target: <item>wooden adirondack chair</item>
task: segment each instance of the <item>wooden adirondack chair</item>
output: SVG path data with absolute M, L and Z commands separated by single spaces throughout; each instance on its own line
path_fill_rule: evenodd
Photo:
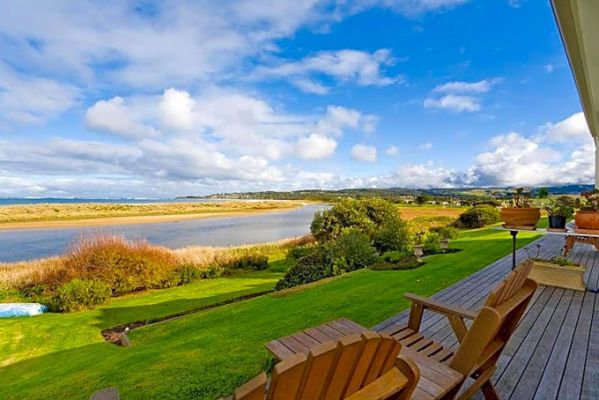
M 388 332 L 403 345 L 437 361 L 442 362 L 467 377 L 472 377 L 474 381 L 458 398 L 467 399 L 473 396 L 477 390 L 481 389 L 486 399 L 499 399 L 490 379 L 496 368 L 496 362 L 518 324 L 538 286 L 536 282 L 527 278 L 532 266 L 532 261 L 526 261 L 513 270 L 490 294 L 481 310 L 477 313 L 468 310 L 446 305 L 437 301 L 412 294 L 404 294 L 412 303 L 409 319 L 407 326 L 397 327 Z M 419 330 L 423 314 L 425 309 L 445 315 L 449 320 L 459 342 L 459 347 L 455 352 L 421 335 Z M 427 398 L 418 387 L 414 394 L 414 398 Z M 459 386 L 444 398 L 455 398 L 460 388 Z M 469 329 L 463 320 L 471 320 L 472 324 Z
M 264 372 L 236 390 L 232 398 L 236 400 L 317 400 L 322 399 L 375 400 L 390 399 L 405 400 L 409 399 L 419 379 L 419 369 L 409 360 L 398 356 L 402 345 L 388 335 L 368 332 L 359 335 L 355 334 L 343 337 L 337 342 L 331 341 L 316 345 L 307 355 L 299 353 L 282 361 L 275 366 L 270 382 Z

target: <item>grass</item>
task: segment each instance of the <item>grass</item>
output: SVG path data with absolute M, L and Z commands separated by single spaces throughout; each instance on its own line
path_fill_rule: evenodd
M 18 223 L 56 221 L 68 221 L 86 219 L 92 219 L 116 217 L 133 217 L 171 215 L 206 214 L 223 213 L 243 213 L 293 208 L 299 206 L 301 202 L 289 201 L 264 201 L 250 202 L 228 201 L 226 202 L 199 202 L 177 203 L 127 204 L 102 204 L 92 203 L 70 204 L 48 204 L 14 205 L 0 206 L 0 224 L 7 223 Z
M 463 233 L 452 245 L 464 251 L 449 254 L 429 256 L 424 267 L 407 271 L 372 271 L 367 269 L 344 275 L 321 285 L 315 285 L 286 294 L 272 294 L 194 314 L 175 320 L 144 327 L 131 332 L 132 348 L 121 348 L 103 341 L 100 335 L 101 328 L 144 318 L 154 318 L 202 304 L 206 304 L 273 286 L 280 273 L 264 272 L 197 282 L 186 286 L 112 300 L 108 305 L 96 310 L 65 315 L 48 314 L 33 318 L 5 320 L 0 325 L 0 361 L 5 366 L 0 369 L 0 399 L 68 398 L 85 399 L 95 390 L 114 385 L 120 389 L 123 398 L 132 399 L 152 398 L 171 399 L 189 398 L 210 399 L 225 395 L 262 370 L 269 360 L 263 345 L 270 340 L 325 321 L 344 316 L 370 327 L 404 309 L 409 305 L 400 293 L 410 291 L 423 295 L 430 295 L 460 280 L 510 252 L 511 242 L 506 232 L 483 229 Z M 533 233 L 520 233 L 517 245 L 522 246 L 538 236 Z M 286 266 L 280 257 L 271 264 L 278 270 L 284 270 Z

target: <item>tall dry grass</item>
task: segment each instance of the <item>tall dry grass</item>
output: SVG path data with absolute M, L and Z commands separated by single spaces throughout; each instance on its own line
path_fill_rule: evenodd
M 192 246 L 173 250 L 165 247 L 153 245 L 144 241 L 127 241 L 121 236 L 99 234 L 81 237 L 63 256 L 15 263 L 0 263 L 0 289 L 22 289 L 40 285 L 56 286 L 75 278 L 86 279 L 99 279 L 113 282 L 115 276 L 122 281 L 125 274 L 148 278 L 149 283 L 168 285 L 168 282 L 160 281 L 182 266 L 191 266 L 201 271 L 220 266 L 228 265 L 245 256 L 269 255 L 288 248 L 313 241 L 310 235 L 299 238 L 287 239 L 265 244 L 228 247 Z M 134 281 L 133 286 L 137 285 Z
M 45 281 L 45 277 L 58 273 L 64 266 L 64 262 L 61 256 L 30 261 L 11 263 L 0 263 L 0 289 L 21 289 L 25 287 L 35 285 Z

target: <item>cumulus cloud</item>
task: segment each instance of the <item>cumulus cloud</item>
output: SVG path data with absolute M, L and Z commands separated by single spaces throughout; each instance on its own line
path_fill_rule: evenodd
M 351 152 L 352 156 L 355 160 L 363 162 L 375 162 L 377 159 L 377 150 L 375 147 L 361 144 L 357 144 L 353 146 Z
M 159 106 L 160 117 L 162 125 L 168 129 L 183 130 L 188 130 L 192 128 L 194 123 L 194 101 L 191 96 L 187 91 L 183 91 L 172 88 L 168 88 L 164 93 Z
M 123 98 L 118 96 L 108 100 L 100 100 L 87 110 L 85 116 L 85 121 L 88 128 L 99 131 L 112 133 L 121 136 L 129 138 L 140 138 L 148 136 L 153 136 L 157 134 L 157 130 L 140 122 L 136 116 L 136 110 L 128 106 Z
M 433 146 L 434 145 L 430 142 L 426 142 L 421 144 L 418 146 L 418 149 L 423 150 L 430 150 Z
M 591 135 L 583 112 L 579 112 L 574 114 L 567 118 L 556 123 L 548 123 L 541 129 L 546 135 L 547 139 L 557 142 L 566 142 L 576 140 L 591 141 Z
M 425 108 L 430 108 L 447 109 L 459 112 L 463 111 L 472 112 L 479 111 L 481 108 L 480 102 L 477 98 L 470 96 L 448 94 L 437 99 L 433 98 L 426 98 L 423 104 Z
M 383 67 L 393 65 L 395 61 L 388 49 L 381 49 L 371 53 L 355 50 L 346 49 L 334 51 L 325 51 L 298 61 L 284 61 L 274 66 L 260 66 L 252 74 L 253 79 L 278 78 L 285 78 L 301 90 L 307 92 L 317 94 L 325 94 L 331 89 L 319 81 L 320 77 L 334 78 L 337 82 L 354 83 L 361 86 L 384 86 L 403 81 L 401 77 L 387 77 L 382 71 Z
M 308 160 L 315 160 L 330 157 L 334 152 L 337 146 L 337 141 L 334 139 L 321 134 L 314 133 L 306 137 L 303 137 L 298 140 L 296 147 L 297 154 L 300 158 Z

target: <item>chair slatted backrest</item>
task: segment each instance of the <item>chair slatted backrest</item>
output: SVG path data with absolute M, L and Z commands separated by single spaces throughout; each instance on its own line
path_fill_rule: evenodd
M 401 345 L 388 335 L 371 332 L 342 337 L 338 342 L 327 342 L 313 347 L 307 355 L 300 353 L 283 360 L 275 366 L 270 381 L 264 373 L 255 378 L 236 390 L 233 399 L 238 400 L 292 400 L 345 399 L 356 393 L 366 386 L 382 378 L 396 367 Z M 399 365 L 401 379 L 395 379 L 393 383 L 395 387 L 388 388 L 388 393 L 395 399 L 407 399 L 415 387 L 419 376 L 417 369 L 409 364 Z
M 527 278 L 533 264 L 531 260 L 522 263 L 507 275 L 505 279 L 492 291 L 468 332 L 461 342 L 460 346 L 449 365 L 466 376 L 470 375 L 473 369 L 479 368 L 483 365 L 494 365 L 518 324 L 538 286 L 536 282 Z

